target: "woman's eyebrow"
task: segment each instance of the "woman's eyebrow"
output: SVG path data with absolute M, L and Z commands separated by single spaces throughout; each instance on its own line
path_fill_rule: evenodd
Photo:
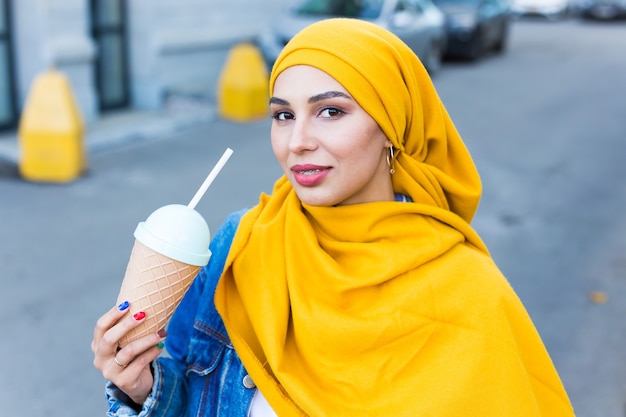
M 339 97 L 348 99 L 352 99 L 352 97 L 345 93 L 340 91 L 326 91 L 328 92 L 321 93 L 313 96 L 308 99 L 308 104 L 314 103 L 330 98 Z M 276 97 L 271 97 L 269 101 L 270 104 L 285 105 L 285 106 L 289 105 L 289 102 L 283 99 Z
M 269 104 L 288 105 L 289 105 L 289 102 L 285 100 L 275 97 L 271 97 L 269 101 Z
M 308 99 L 308 103 L 313 103 L 324 100 L 325 99 L 337 97 L 352 99 L 349 95 L 340 91 L 329 91 L 319 94 L 313 96 Z

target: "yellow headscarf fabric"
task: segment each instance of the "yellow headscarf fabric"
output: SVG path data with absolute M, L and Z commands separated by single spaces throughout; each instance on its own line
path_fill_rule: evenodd
M 215 295 L 216 306 L 244 366 L 279 416 L 435 416 L 440 417 L 573 416 L 572 408 L 558 376 L 536 330 L 520 302 L 469 223 L 477 207 L 481 191 L 479 177 L 470 156 L 440 100 L 425 69 L 411 50 L 394 35 L 373 24 L 353 19 L 331 19 L 308 26 L 291 40 L 275 63 L 270 79 L 270 92 L 278 73 L 293 65 L 312 65 L 333 76 L 378 123 L 399 153 L 392 178 L 394 191 L 411 196 L 413 203 L 385 201 L 334 207 L 316 207 L 303 204 L 284 176 L 277 181 L 271 196 L 262 194 L 259 203 L 242 218 Z

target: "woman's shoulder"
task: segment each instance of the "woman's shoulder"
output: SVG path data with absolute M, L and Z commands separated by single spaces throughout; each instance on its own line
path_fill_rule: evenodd
M 225 220 L 222 226 L 222 227 L 226 225 L 237 225 L 244 214 L 250 210 L 250 207 L 246 207 L 230 213 Z
M 211 240 L 209 247 L 211 254 L 210 262 L 201 270 L 199 276 L 203 282 L 207 281 L 211 282 L 210 286 L 215 286 L 221 274 L 227 258 L 236 232 L 239 226 L 241 218 L 250 208 L 245 208 L 236 211 L 229 214 L 219 228 L 214 236 Z
M 229 214 L 219 228 L 212 240 L 210 245 L 210 249 L 214 255 L 216 251 L 223 253 L 227 253 L 235 233 L 243 216 L 250 208 L 243 208 Z

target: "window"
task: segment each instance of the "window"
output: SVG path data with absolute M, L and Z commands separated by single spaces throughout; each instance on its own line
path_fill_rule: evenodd
M 0 0 L 0 129 L 5 129 L 14 128 L 17 124 L 18 117 L 16 108 L 15 93 L 15 79 L 13 65 L 13 52 L 11 22 L 11 12 L 9 0 Z
M 91 0 L 92 34 L 97 46 L 98 52 L 96 62 L 95 75 L 99 100 L 99 106 L 101 111 L 125 107 L 129 104 L 127 58 L 126 21 L 126 0 Z

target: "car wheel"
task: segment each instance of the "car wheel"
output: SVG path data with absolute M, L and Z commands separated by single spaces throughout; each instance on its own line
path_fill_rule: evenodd
M 430 45 L 425 58 L 423 61 L 425 67 L 430 75 L 434 75 L 435 73 L 439 72 L 442 66 L 443 54 L 444 52 L 442 42 L 443 41 L 435 39 L 430 42 Z
M 480 29 L 481 28 L 477 28 L 468 46 L 466 53 L 466 57 L 471 61 L 475 61 L 482 57 L 485 51 L 484 38 Z
M 501 26 L 499 37 L 493 48 L 496 53 L 503 53 L 506 48 L 506 46 L 508 38 L 509 30 L 509 26 L 508 22 L 503 22 Z

